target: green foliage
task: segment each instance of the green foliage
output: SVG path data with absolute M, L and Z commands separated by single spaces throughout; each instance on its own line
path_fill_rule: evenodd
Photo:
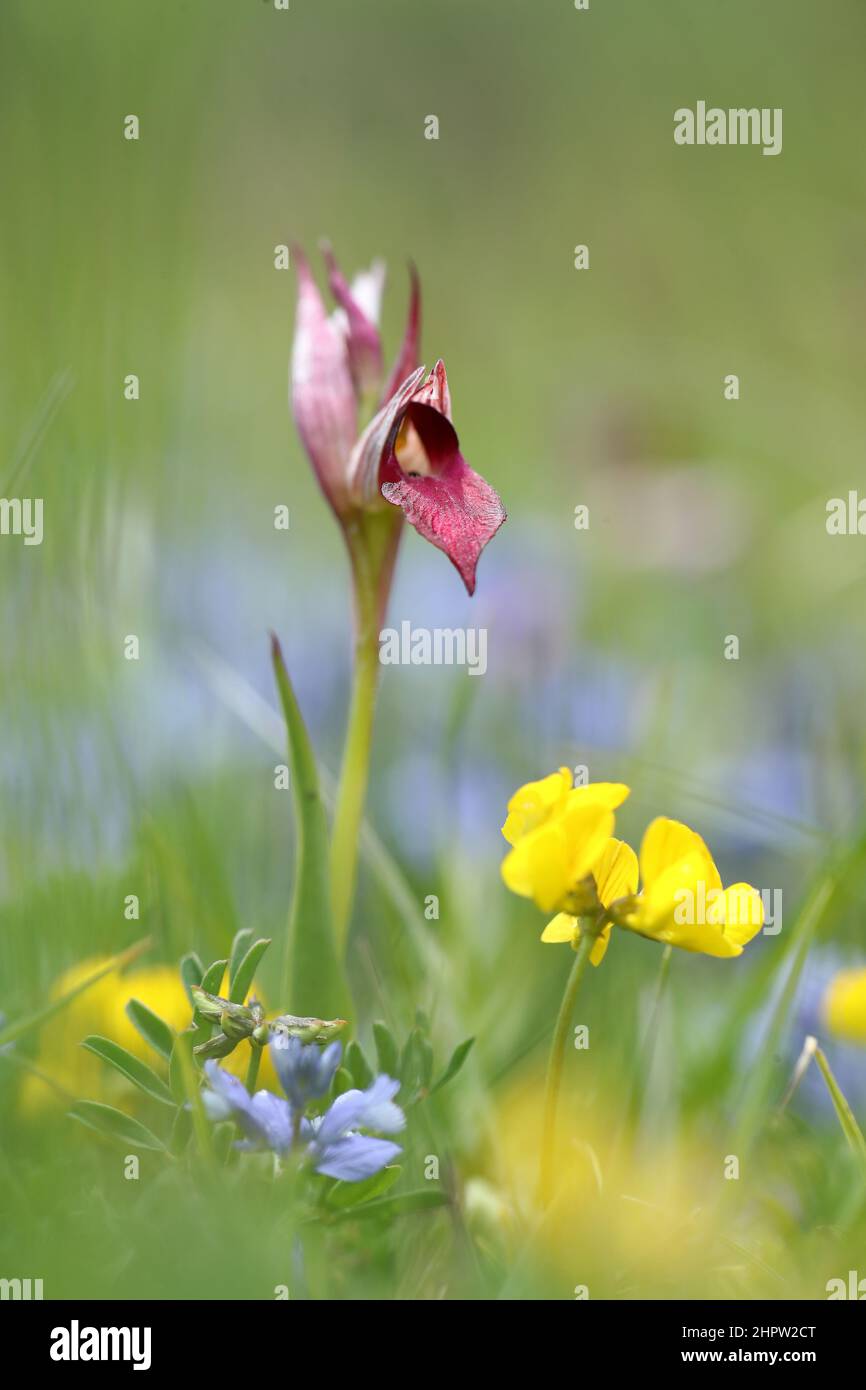
M 314 754 L 276 637 L 272 643 L 273 666 L 287 731 L 296 833 L 296 856 L 293 892 L 283 976 L 283 998 L 292 998 L 292 1013 L 312 1013 L 319 1017 L 350 1017 L 351 1011 L 348 988 L 337 956 L 332 919 L 329 877 L 329 844 L 327 823 Z

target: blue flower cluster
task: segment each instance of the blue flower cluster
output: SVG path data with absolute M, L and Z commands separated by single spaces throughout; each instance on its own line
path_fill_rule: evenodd
M 269 1149 L 281 1156 L 293 1149 L 302 1151 L 314 1170 L 326 1176 L 351 1182 L 365 1180 L 392 1162 L 401 1151 L 397 1144 L 361 1131 L 394 1134 L 405 1128 L 405 1115 L 393 1099 L 401 1084 L 387 1075 L 379 1075 L 365 1091 L 353 1089 L 338 1096 L 323 1115 L 307 1118 L 306 1109 L 328 1092 L 342 1056 L 342 1044 L 335 1041 L 321 1051 L 315 1044 L 303 1044 L 298 1037 L 277 1035 L 270 1042 L 271 1056 L 287 1100 L 263 1089 L 251 1096 L 241 1081 L 209 1060 L 204 1069 L 210 1087 L 202 1092 L 206 1112 L 214 1122 L 230 1118 L 238 1123 L 246 1137 L 239 1146 L 248 1149 Z

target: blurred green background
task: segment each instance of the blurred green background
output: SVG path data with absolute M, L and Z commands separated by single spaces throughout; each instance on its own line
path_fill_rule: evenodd
M 765 1079 L 775 1102 L 835 966 L 863 959 L 864 538 L 826 535 L 826 501 L 862 487 L 866 196 L 860 176 L 866 12 L 857 0 L 696 3 L 597 0 L 582 14 L 568 0 L 294 1 L 286 13 L 261 0 L 4 1 L 0 14 L 3 210 L 0 220 L 0 491 L 44 499 L 44 544 L 0 538 L 3 826 L 0 842 L 0 1008 L 10 1018 L 37 1006 L 63 969 L 152 934 L 156 961 L 223 953 L 238 925 L 280 938 L 293 875 L 290 801 L 272 786 L 281 737 L 268 664 L 267 629 L 278 631 L 327 773 L 337 766 L 347 696 L 349 602 L 342 542 L 308 468 L 286 406 L 295 277 L 274 269 L 274 245 L 329 237 L 348 272 L 384 256 L 390 268 L 383 323 L 390 356 L 403 328 L 410 258 L 422 274 L 424 360 L 446 359 L 463 453 L 503 496 L 510 519 L 483 557 L 472 602 L 442 555 L 407 533 L 390 614 L 394 624 L 487 626 L 489 670 L 481 681 L 449 668 L 389 668 L 383 682 L 369 816 L 381 839 L 365 859 L 350 956 L 362 1037 L 375 1016 L 406 1029 L 419 1006 L 431 1012 L 441 1051 L 476 1033 L 473 1067 L 439 1122 L 457 1184 L 500 1181 L 495 1137 L 504 1094 L 537 1072 L 569 962 L 536 942 L 543 922 L 499 882 L 503 806 L 515 785 L 565 762 L 634 787 L 619 824 L 635 840 L 655 813 L 685 818 L 716 850 L 724 875 L 784 893 L 784 929 L 731 964 L 679 955 L 673 964 L 666 1018 L 632 1129 L 637 1163 L 643 1143 L 673 1143 L 691 1172 L 693 1143 L 726 1155 L 803 902 L 830 865 L 833 893 Z M 2 1274 L 45 1274 L 49 1294 L 261 1297 L 252 1209 L 231 1271 L 191 1252 L 181 1194 L 131 1196 L 110 1158 L 53 1109 L 22 1118 L 18 1067 L 6 1058 L 0 1143 L 17 1214 L 1 1223 Z M 727 1296 L 820 1296 L 863 1232 L 832 1110 L 818 1088 L 799 1096 L 736 1215 L 764 1262 L 798 1231 L 799 1251 L 766 1286 L 752 1261 Z M 568 1296 L 582 1273 L 565 1262 L 517 1276 L 507 1253 L 468 1273 L 436 1215 L 420 1260 L 403 1231 L 357 1246 L 331 1296 L 490 1296 Z M 626 1103 L 660 958 L 651 944 L 616 940 L 582 1007 L 599 1040 L 573 1114 Z M 675 147 L 673 111 L 697 103 L 784 108 L 784 149 Z M 584 1230 L 599 1297 L 719 1292 L 718 1276 L 602 1260 L 603 1232 Z M 863 1054 L 830 1047 L 862 1118 L 866 1112 Z M 812 1240 L 829 1227 L 843 1233 L 817 1261 Z M 141 895 L 141 922 L 123 920 L 126 894 Z M 140 636 L 141 660 L 123 660 L 126 634 Z M 290 506 L 290 532 L 273 529 L 276 505 Z M 141 400 L 124 400 L 126 374 L 140 376 Z M 139 142 L 122 138 L 128 113 L 142 122 Z M 724 400 L 726 374 L 740 376 L 740 400 Z M 590 246 L 590 269 L 574 270 L 576 244 Z M 574 530 L 576 505 L 590 507 L 590 530 Z M 728 634 L 740 637 L 740 660 L 723 659 Z M 439 921 L 424 919 L 426 895 L 439 895 Z M 440 140 L 423 138 L 427 115 L 439 116 Z

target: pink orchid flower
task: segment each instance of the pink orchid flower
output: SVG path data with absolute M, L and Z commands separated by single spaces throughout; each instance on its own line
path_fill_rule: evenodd
M 429 374 L 419 363 L 420 294 L 417 276 L 413 269 L 407 327 L 395 364 L 383 385 L 383 356 L 378 324 L 385 269 L 379 262 L 348 285 L 329 247 L 324 247 L 330 290 L 338 307 L 329 315 L 304 255 L 295 250 L 298 279 L 297 315 L 291 367 L 292 404 L 297 427 L 325 496 L 346 531 L 362 515 L 399 507 L 410 525 L 451 559 L 470 594 L 474 593 L 478 560 L 483 549 L 507 517 L 497 493 L 464 461 L 452 421 L 450 393 L 444 364 L 440 359 Z M 359 426 L 359 415 L 364 408 L 376 410 L 364 429 Z

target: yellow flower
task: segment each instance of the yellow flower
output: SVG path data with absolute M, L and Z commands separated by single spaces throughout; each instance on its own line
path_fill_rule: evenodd
M 827 1028 L 837 1039 L 866 1045 L 866 968 L 844 970 L 834 977 L 824 995 L 822 1009 Z
M 72 1000 L 70 1004 L 43 1027 L 35 1063 L 38 1069 L 75 1098 L 95 1099 L 128 1107 L 137 1094 L 121 1076 L 80 1045 L 85 1037 L 94 1033 L 115 1041 L 165 1076 L 167 1068 L 129 1021 L 124 1007 L 131 998 L 137 998 L 178 1032 L 190 1025 L 193 1012 L 177 970 L 166 965 L 151 965 L 122 974 L 110 973 Z M 20 1094 L 20 1109 L 32 1115 L 52 1106 L 68 1104 L 68 1099 L 32 1072 L 24 1077 Z M 58 977 L 49 993 L 52 1000 L 59 998 L 107 963 L 108 956 L 81 961 Z M 249 1059 L 249 1045 L 243 1044 L 219 1064 L 243 1079 Z M 279 1089 L 267 1049 L 262 1056 L 259 1085 Z
M 573 788 L 570 770 L 562 767 L 558 772 L 520 788 L 511 799 L 502 833 L 513 847 L 503 862 L 501 871 L 506 887 L 519 895 L 532 898 L 541 909 L 547 911 L 566 905 L 569 896 L 592 871 L 603 853 L 614 828 L 614 810 L 630 793 L 623 784 L 601 783 Z
M 638 860 L 632 848 L 622 841 L 611 837 L 593 871 L 597 896 L 603 907 L 607 908 L 620 899 L 635 895 L 638 883 Z M 580 936 L 579 917 L 560 912 L 549 922 L 540 939 L 547 943 L 569 942 L 576 946 Z M 601 964 L 607 949 L 612 925 L 609 921 L 594 943 L 589 960 L 595 966 Z
M 763 926 L 763 904 L 759 893 L 747 883 L 737 883 L 723 890 L 720 874 L 704 841 L 684 824 L 665 818 L 658 818 L 646 829 L 639 855 L 642 892 L 632 907 L 617 918 L 619 924 L 648 937 L 683 949 L 719 957 L 736 957 Z

